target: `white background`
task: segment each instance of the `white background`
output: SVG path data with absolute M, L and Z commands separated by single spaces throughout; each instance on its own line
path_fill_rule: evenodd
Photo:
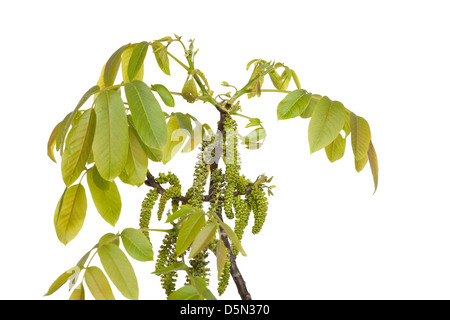
M 276 121 L 276 107 L 284 94 L 269 93 L 255 99 L 241 101 L 245 114 L 261 118 L 269 134 L 264 147 L 258 151 L 242 152 L 243 172 L 252 180 L 262 173 L 274 176 L 275 196 L 271 198 L 267 221 L 260 234 L 253 236 L 247 228 L 243 243 L 248 256 L 238 258 L 238 264 L 254 299 L 448 299 L 450 283 L 449 149 L 448 144 L 450 62 L 448 6 L 445 1 L 173 1 L 11 1 L 0 4 L 0 87 L 2 92 L 0 126 L 1 147 L 0 258 L 0 299 L 68 299 L 67 287 L 48 298 L 42 297 L 54 279 L 71 266 L 107 232 L 117 232 L 126 227 L 137 227 L 140 204 L 148 188 L 134 188 L 119 183 L 123 204 L 122 216 L 114 229 L 102 220 L 89 198 L 87 218 L 78 237 L 66 246 L 58 242 L 53 225 L 54 208 L 64 188 L 59 167 L 46 156 L 47 139 L 55 124 L 74 108 L 82 94 L 97 81 L 102 66 L 112 53 L 123 44 L 153 40 L 176 33 L 186 40 L 193 38 L 199 51 L 196 59 L 197 67 L 203 71 L 217 94 L 228 90 L 219 85 L 224 80 L 238 86 L 244 85 L 250 75 L 244 68 L 249 59 L 258 58 L 283 62 L 296 71 L 305 89 L 340 101 L 348 108 L 369 121 L 379 161 L 380 179 L 378 191 L 373 195 L 373 184 L 369 165 L 360 173 L 355 172 L 350 144 L 343 159 L 330 164 L 323 151 L 310 155 L 307 137 L 308 120 Z M 165 76 L 156 66 L 153 55 L 148 54 L 144 80 L 148 83 L 165 83 L 172 91 L 180 91 L 185 77 L 184 70 L 171 61 L 172 77 Z M 132 261 L 139 278 L 140 299 L 163 299 L 157 276 L 150 275 L 155 264 Z M 185 188 L 192 182 L 193 153 L 180 155 L 166 166 L 150 163 L 151 172 L 172 171 L 180 175 Z M 177 97 L 177 111 L 189 112 L 213 124 L 218 113 L 208 104 L 189 105 Z M 234 285 L 231 281 L 228 292 L 220 298 L 239 299 Z M 159 246 L 161 235 L 151 234 L 154 246 Z M 217 295 L 213 279 L 211 290 Z

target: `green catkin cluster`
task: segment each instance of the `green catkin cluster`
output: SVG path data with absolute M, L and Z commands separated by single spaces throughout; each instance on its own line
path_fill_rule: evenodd
M 158 253 L 157 259 L 156 261 L 155 270 L 158 270 L 162 268 L 167 267 L 176 262 L 176 251 L 175 247 L 176 245 L 177 235 L 173 233 L 168 233 L 165 237 Z M 167 296 L 171 294 L 175 290 L 176 286 L 177 272 L 173 271 L 165 274 L 160 275 L 160 279 L 163 290 L 164 289 Z
M 192 276 L 196 276 L 201 278 L 204 279 L 207 284 L 209 284 L 210 269 L 208 267 L 209 262 L 207 259 L 209 254 L 208 253 L 208 252 L 206 248 L 205 249 L 198 253 L 193 259 L 189 260 L 189 262 L 191 266 L 189 270 Z M 190 284 L 190 280 L 188 275 L 186 279 L 186 284 Z
M 253 212 L 254 216 L 254 225 L 252 228 L 252 233 L 255 234 L 259 233 L 264 223 L 267 213 L 268 206 L 268 202 L 264 191 L 257 185 L 253 185 L 250 193 L 248 196 L 248 200 Z
M 233 205 L 235 209 L 236 215 L 235 227 L 234 229 L 235 233 L 239 239 L 240 240 L 242 240 L 243 235 L 244 231 L 248 224 L 251 211 L 251 207 L 248 199 L 243 199 L 242 200 L 240 196 L 238 196 L 234 198 Z
M 210 204 L 209 211 L 217 214 L 221 212 L 221 208 L 223 205 L 222 191 L 223 185 L 224 175 L 223 177 L 222 169 L 218 168 L 211 173 L 211 177 Z
M 203 195 L 205 190 L 205 186 L 208 176 L 208 166 L 203 157 L 203 152 L 205 145 L 202 145 L 202 150 L 198 156 L 198 160 L 195 166 L 193 185 L 188 191 L 186 195 L 190 198 L 189 200 L 189 204 L 194 207 L 201 208 L 203 207 Z
M 234 219 L 234 214 L 232 208 L 234 193 L 236 189 L 236 184 L 239 177 L 240 164 L 239 163 L 239 156 L 237 150 L 237 127 L 236 123 L 232 118 L 228 116 L 224 122 L 224 129 L 223 150 L 225 158 L 226 167 L 224 181 L 225 179 L 224 202 L 224 212 L 228 219 Z
M 228 255 L 224 266 L 223 271 L 220 277 L 218 285 L 218 291 L 219 295 L 222 295 L 225 291 L 229 283 L 230 273 L 230 262 L 229 255 Z
M 139 224 L 140 228 L 148 228 L 152 210 L 159 195 L 156 189 L 151 189 L 146 195 L 142 203 L 140 217 Z M 149 240 L 149 235 L 148 231 L 143 231 L 143 233 Z
M 167 174 L 161 173 L 156 180 L 159 184 L 169 183 L 171 186 L 162 194 L 159 202 L 157 216 L 160 221 L 165 209 L 166 203 L 171 199 L 175 197 L 179 197 L 181 194 L 181 187 L 180 182 L 178 178 L 174 173 L 168 172 Z

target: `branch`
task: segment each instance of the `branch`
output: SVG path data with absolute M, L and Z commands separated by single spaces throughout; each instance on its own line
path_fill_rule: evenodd
M 236 257 L 233 252 L 227 235 L 224 229 L 220 226 L 220 232 L 221 238 L 230 255 L 230 273 L 236 285 L 239 294 L 242 300 L 252 300 L 251 296 L 247 289 L 246 284 L 244 280 L 242 275 L 239 270 L 236 261 Z M 215 105 L 220 114 L 220 119 L 218 125 L 218 130 L 221 134 L 218 136 L 223 137 L 224 127 L 224 122 L 226 118 L 228 112 Z M 210 176 L 212 172 L 218 168 L 218 161 L 210 164 Z M 221 158 L 222 148 L 217 148 L 216 150 L 219 154 L 215 154 L 218 160 Z M 222 221 L 223 221 L 222 213 L 217 211 L 217 214 Z M 209 194 L 211 194 L 213 183 L 214 182 L 210 181 L 210 190 Z M 226 103 L 225 107 L 227 110 L 232 106 Z M 251 190 L 251 187 L 247 188 L 246 192 Z
M 220 235 L 222 240 L 230 255 L 230 273 L 236 285 L 239 294 L 242 300 L 252 300 L 251 296 L 247 289 L 245 281 L 237 266 L 236 260 L 236 256 L 233 252 L 229 239 L 224 229 L 220 226 Z M 155 178 L 148 170 L 147 173 L 147 179 L 145 180 L 145 184 L 150 187 L 155 188 L 159 194 L 163 194 L 166 190 Z M 228 113 L 227 110 L 232 106 L 227 103 L 224 110 L 216 105 L 217 110 L 220 112 L 220 118 L 217 131 L 222 134 L 218 136 L 223 136 L 224 128 L 224 122 Z M 235 195 L 249 195 L 254 184 L 259 182 L 257 181 L 248 185 L 244 193 L 235 192 Z M 203 202 L 209 202 L 211 199 L 211 193 L 213 186 L 213 181 L 210 181 L 209 193 L 203 197 Z M 180 200 L 184 205 L 189 203 L 190 197 L 180 196 L 171 199 Z M 218 161 L 210 164 L 210 176 L 218 167 Z M 220 159 L 223 151 L 221 147 L 215 150 L 219 153 L 217 158 Z M 217 212 L 218 217 L 223 221 L 222 212 Z

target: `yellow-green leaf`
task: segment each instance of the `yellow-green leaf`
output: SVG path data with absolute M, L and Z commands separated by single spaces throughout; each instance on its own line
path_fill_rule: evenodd
M 140 186 L 145 182 L 148 165 L 148 157 L 138 137 L 136 132 L 133 128 L 129 127 L 129 146 L 128 157 L 127 162 L 123 171 L 118 177 L 125 183 L 136 186 Z
M 122 206 L 120 194 L 116 184 L 114 181 L 108 181 L 102 178 L 97 169 L 95 165 L 87 171 L 87 180 L 90 191 L 92 198 L 97 210 L 104 220 L 114 227 L 119 218 Z
M 194 129 L 193 128 L 193 133 L 188 140 L 182 150 L 182 153 L 187 153 L 193 151 L 202 141 L 202 135 L 203 131 L 202 124 L 196 122 L 196 125 Z
M 215 233 L 217 229 L 217 225 L 216 223 L 211 221 L 207 225 L 203 227 L 195 238 L 191 246 L 191 248 L 189 258 L 190 259 L 194 257 L 209 244 L 214 237 Z
M 156 84 L 151 86 L 151 88 L 155 90 L 158 94 L 166 106 L 173 107 L 175 106 L 175 101 L 172 95 L 168 89 L 164 86 L 160 84 Z
M 128 44 L 123 46 L 114 52 L 108 60 L 105 65 L 103 72 L 103 82 L 105 87 L 108 87 L 113 85 L 118 72 L 119 66 L 120 66 L 121 58 L 123 51 L 131 44 Z
M 85 300 L 85 292 L 84 287 L 82 283 L 80 283 L 78 287 L 74 289 L 72 293 L 69 298 L 69 300 Z
M 325 147 L 326 155 L 330 162 L 333 162 L 342 158 L 344 154 L 346 145 L 346 139 L 344 139 L 339 133 L 336 138 L 332 143 Z
M 125 84 L 125 93 L 128 101 L 133 122 L 135 128 L 143 142 L 150 148 L 161 149 L 165 144 L 168 138 L 167 127 L 164 114 L 158 102 L 154 96 L 150 88 L 146 84 L 136 79 L 135 81 Z
M 124 82 L 130 82 L 130 80 L 128 76 L 128 68 L 130 59 L 134 49 L 135 48 L 137 44 L 133 44 L 128 47 L 123 51 L 122 56 L 122 77 Z M 139 70 L 135 76 L 134 75 L 134 80 L 143 80 L 144 72 L 144 65 L 142 64 Z
M 99 247 L 98 252 L 99 256 L 104 269 L 111 280 L 120 292 L 128 299 L 137 300 L 139 295 L 139 291 L 137 279 L 133 268 L 126 256 L 118 246 L 110 243 L 109 243 Z
M 332 101 L 327 97 L 323 97 L 316 106 L 308 127 L 308 137 L 310 148 L 310 152 L 313 153 L 330 144 L 337 136 L 343 128 L 345 121 L 345 109 L 341 103 L 336 101 Z
M 76 181 L 84 169 L 90 152 L 91 150 L 94 137 L 96 122 L 96 117 L 95 112 L 91 109 L 86 110 L 82 116 L 77 119 L 67 137 L 65 149 L 62 156 L 61 167 L 63 179 L 66 185 L 69 186 Z
M 313 94 L 312 93 L 311 98 L 307 106 L 304 111 L 300 114 L 300 117 L 306 119 L 312 117 L 312 115 L 314 111 L 317 104 L 318 104 L 322 97 L 321 95 Z
M 170 300 L 203 300 L 204 298 L 193 285 L 186 285 L 173 292 L 169 295 L 167 299 Z
M 66 244 L 76 237 L 82 227 L 86 215 L 87 205 L 86 193 L 84 187 L 79 183 L 68 188 L 67 189 L 59 201 L 55 210 L 54 221 L 55 229 L 59 240 L 64 244 Z
M 369 125 L 365 119 L 361 117 L 356 115 L 352 111 L 350 114 L 350 119 L 351 139 L 353 152 L 356 160 L 358 160 L 366 156 L 369 149 L 371 138 L 371 133 Z
M 359 172 L 363 170 L 368 160 L 368 156 L 366 153 L 366 155 L 359 159 L 354 159 L 355 164 L 355 168 L 357 172 Z
M 100 174 L 105 179 L 111 181 L 121 173 L 127 161 L 129 140 L 128 135 L 128 124 L 123 102 L 119 93 L 112 91 L 105 91 L 100 93 L 96 100 L 95 111 L 97 119 L 95 133 L 92 150 L 93 149 L 95 163 Z
M 56 143 L 56 137 L 59 130 L 62 122 L 61 122 L 57 124 L 53 130 L 49 138 L 47 146 L 47 154 L 52 161 L 56 163 L 56 160 L 54 154 L 54 150 Z
M 121 234 L 122 242 L 128 254 L 133 258 L 139 261 L 153 261 L 153 252 L 152 245 L 145 235 L 140 230 L 132 228 L 125 228 Z
M 87 268 L 85 273 L 84 278 L 89 289 L 92 294 L 96 300 L 115 300 L 112 290 L 107 279 L 102 270 L 95 266 L 92 266 Z
M 165 164 L 171 160 L 179 150 L 182 146 L 185 141 L 190 134 L 187 130 L 180 127 L 180 122 L 176 115 L 172 115 L 169 119 L 167 125 L 168 131 L 168 135 L 169 139 L 166 144 L 162 150 L 163 154 L 162 161 Z
M 371 141 L 370 144 L 368 153 L 368 157 L 371 168 L 372 173 L 373 177 L 374 185 L 374 193 L 376 192 L 378 184 L 378 161 L 374 146 L 373 145 Z
M 143 70 L 142 68 L 147 52 L 149 44 L 148 42 L 141 42 L 136 45 L 133 50 L 128 64 L 128 77 L 129 81 L 138 80 L 139 80 L 143 81 L 139 74 L 141 69 Z M 139 75 L 138 77 L 135 76 Z
M 71 268 L 66 271 L 63 273 L 52 283 L 47 292 L 44 296 L 48 296 L 52 294 L 58 290 L 60 288 L 77 272 L 79 272 L 79 268 L 75 267 L 76 268 Z
M 232 228 L 222 221 L 219 221 L 221 227 L 222 227 L 233 244 L 243 256 L 246 256 L 246 254 L 243 248 L 239 239 L 235 233 Z
M 65 121 L 64 127 L 59 137 L 60 141 L 58 142 L 61 155 L 62 156 L 64 148 L 63 149 L 64 144 L 64 140 L 69 129 L 70 125 L 72 125 L 72 122 L 75 117 L 78 113 L 78 111 L 81 107 L 92 95 L 96 93 L 100 90 L 100 86 L 98 85 L 94 85 L 96 86 L 91 87 L 82 97 L 76 106 L 73 112 L 67 115 L 67 120 L 65 119 L 64 118 L 63 122 Z
M 158 65 L 165 74 L 170 75 L 170 72 L 169 59 L 167 51 L 167 47 L 165 46 L 160 42 L 153 42 L 152 44 L 152 48 Z
M 222 240 L 220 238 L 216 248 L 217 268 L 218 274 L 218 279 L 220 279 L 222 275 L 228 256 L 228 251 L 225 245 Z
M 297 89 L 287 94 L 285 98 L 280 102 L 278 106 L 277 111 L 278 120 L 283 120 L 293 118 L 301 115 L 307 106 L 311 98 L 311 94 L 306 92 L 306 91 L 301 89 Z
M 191 244 L 193 240 L 194 240 L 198 233 L 205 224 L 205 216 L 203 212 L 194 213 L 187 218 L 183 223 L 179 232 L 178 238 L 176 244 L 176 255 L 178 256 L 184 252 Z

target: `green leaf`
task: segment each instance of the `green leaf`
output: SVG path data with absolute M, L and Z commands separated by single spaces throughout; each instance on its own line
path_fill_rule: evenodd
M 104 85 L 106 87 L 112 86 L 114 83 L 115 79 L 117 75 L 121 60 L 121 56 L 123 52 L 130 44 L 128 44 L 123 46 L 114 52 L 108 60 L 105 65 L 103 73 Z
M 109 243 L 102 246 L 97 250 L 102 264 L 108 276 L 121 293 L 128 299 L 137 300 L 139 293 L 138 284 L 136 276 L 132 266 L 126 256 L 118 246 Z
M 350 123 L 350 111 L 347 109 L 345 109 L 345 114 L 346 114 L 344 127 L 343 128 L 342 130 L 345 132 L 345 137 L 346 139 L 351 132 Z
M 171 160 L 176 154 L 182 146 L 186 140 L 189 134 L 185 129 L 180 128 L 180 122 L 177 116 L 173 115 L 170 116 L 167 124 L 168 132 L 169 139 L 166 144 L 162 150 L 163 154 L 162 161 L 164 165 Z
M 170 72 L 169 59 L 167 51 L 167 47 L 165 46 L 160 42 L 153 42 L 152 44 L 152 48 L 158 65 L 165 74 L 170 75 Z
M 291 69 L 292 76 L 296 85 L 297 89 L 301 89 L 301 85 L 298 77 L 294 70 Z
M 118 220 L 120 216 L 122 204 L 120 194 L 116 184 L 114 181 L 108 181 L 102 178 L 98 171 L 96 165 L 87 171 L 87 180 L 91 195 L 94 203 L 99 213 L 105 221 L 114 226 Z
M 297 89 L 287 94 L 285 98 L 280 102 L 278 106 L 277 111 L 278 120 L 283 120 L 293 118 L 299 116 L 305 109 L 309 102 L 311 98 L 311 94 L 306 92 L 306 91 L 301 89 Z
M 146 56 L 149 44 L 148 42 L 142 42 L 137 44 L 134 48 L 128 64 L 128 77 L 130 81 L 136 80 L 135 79 L 135 77 L 139 72 L 142 66 Z M 139 79 L 137 80 L 141 80 L 143 79 Z
M 366 155 L 359 159 L 356 159 L 355 157 L 355 168 L 357 172 L 359 172 L 363 170 L 365 166 L 368 161 L 368 156 L 366 153 Z
M 52 294 L 58 290 L 60 288 L 77 272 L 79 272 L 79 268 L 75 267 L 69 269 L 63 273 L 52 283 L 47 292 L 44 296 L 48 296 Z
M 168 138 L 167 127 L 165 120 L 164 114 L 158 102 L 154 96 L 150 88 L 146 84 L 136 79 L 135 81 L 125 84 L 125 92 L 129 105 L 134 125 L 142 141 L 150 148 L 161 149 L 165 144 Z
M 170 266 L 163 268 L 161 268 L 152 272 L 153 274 L 160 275 L 175 271 L 182 270 L 187 272 L 189 271 L 189 267 L 185 264 L 181 262 L 177 262 L 175 263 L 170 265 Z
M 196 125 L 193 131 L 193 133 L 189 138 L 182 150 L 182 153 L 187 153 L 192 151 L 201 143 L 203 138 L 202 136 L 203 132 L 203 128 L 201 123 L 196 121 Z
M 266 137 L 266 130 L 263 128 L 257 128 L 242 138 L 242 142 L 246 145 L 247 148 L 252 150 L 257 149 L 259 149 L 262 145 Z
M 312 117 L 312 115 L 314 111 L 316 106 L 319 102 L 321 100 L 322 96 L 315 94 L 313 94 L 307 106 L 304 111 L 300 114 L 300 117 L 306 119 Z
M 92 267 L 87 268 L 85 273 L 84 278 L 89 289 L 92 294 L 96 300 L 115 300 L 114 296 L 108 281 L 102 270 L 94 266 L 90 266 Z
M 56 125 L 51 134 L 48 141 L 47 148 L 47 154 L 52 161 L 56 163 L 56 160 L 54 154 L 54 150 L 56 143 L 56 137 L 61 127 L 61 125 L 62 121 Z
M 370 144 L 368 152 L 368 157 L 371 168 L 372 173 L 373 177 L 374 185 L 374 193 L 376 192 L 378 184 L 378 161 L 374 146 L 373 145 L 371 141 Z
M 205 216 L 203 212 L 198 213 L 194 213 L 187 218 L 183 223 L 179 232 L 178 238 L 176 244 L 176 256 L 178 256 L 182 253 L 189 247 L 196 236 L 201 229 L 205 224 Z
M 175 112 L 173 115 L 177 118 L 179 126 L 179 128 L 186 131 L 189 136 L 192 136 L 193 132 L 191 121 L 191 118 L 187 115 L 183 113 L 179 112 Z
M 204 214 L 202 210 L 197 208 L 195 208 L 189 205 L 182 205 L 177 211 L 173 213 L 167 218 L 166 223 L 170 223 L 179 218 L 193 213 L 202 213 Z
M 310 148 L 310 152 L 313 153 L 330 144 L 337 136 L 343 128 L 345 120 L 345 109 L 341 103 L 336 101 L 332 101 L 327 97 L 323 97 L 316 106 L 308 127 L 308 136 Z
M 83 115 L 77 119 L 69 133 L 66 140 L 66 146 L 62 156 L 61 165 L 62 175 L 66 186 L 69 186 L 75 182 L 85 168 L 86 163 L 93 144 L 96 122 L 96 117 L 95 113 L 91 108 L 83 113 Z
M 130 59 L 135 47 L 137 46 L 137 44 L 133 44 L 128 47 L 123 51 L 122 56 L 122 77 L 124 82 L 130 82 L 130 80 L 128 76 L 128 71 L 129 63 Z M 144 72 L 144 67 L 143 63 L 140 67 L 139 71 L 134 76 L 133 80 L 143 80 Z
M 203 300 L 203 298 L 199 293 L 196 288 L 192 285 L 186 285 L 173 292 L 169 295 L 167 299 L 170 300 Z
M 216 248 L 217 267 L 218 275 L 218 279 L 219 281 L 221 277 L 227 260 L 228 255 L 228 251 L 225 245 L 222 240 L 220 238 Z
M 325 147 L 326 154 L 330 162 L 333 162 L 343 157 L 345 151 L 346 143 L 346 139 L 344 139 L 339 133 L 336 138 L 332 143 Z
M 100 90 L 100 86 L 96 85 L 92 87 L 82 96 L 82 97 L 76 106 L 73 112 L 69 114 L 64 126 L 64 127 L 61 133 L 59 144 L 59 147 L 62 157 L 63 151 L 64 140 L 65 138 L 69 128 L 72 123 L 72 121 L 80 108 L 92 95 Z M 58 144 L 58 139 L 57 142 Z
M 148 158 L 153 161 L 158 162 L 162 160 L 162 150 L 148 147 L 142 140 L 138 133 L 137 132 L 132 119 L 131 115 L 128 115 L 129 128 L 133 130 L 134 135 L 138 140 L 142 148 L 145 152 Z
M 351 141 L 354 155 L 356 160 L 359 160 L 366 156 L 369 149 L 371 138 L 371 133 L 369 125 L 365 119 L 356 115 L 351 111 L 350 116 Z
M 153 261 L 153 252 L 152 245 L 145 235 L 140 230 L 132 228 L 127 228 L 122 231 L 121 236 L 123 244 L 126 250 L 130 256 L 139 261 Z
M 94 158 L 98 171 L 103 178 L 110 181 L 114 180 L 122 171 L 126 163 L 128 155 L 128 146 L 129 142 L 128 131 L 128 124 L 123 102 L 119 93 L 112 91 L 105 91 L 100 93 L 96 100 L 95 111 L 97 118 L 93 148 Z
M 120 244 L 120 240 L 119 236 L 113 233 L 105 233 L 99 240 L 97 246 L 99 247 L 105 244 L 111 243 L 112 244 L 119 246 Z
M 155 90 L 158 94 L 166 106 L 173 107 L 175 106 L 175 101 L 172 95 L 168 89 L 164 86 L 160 84 L 155 84 L 150 87 Z
M 131 127 L 129 127 L 129 146 L 128 157 L 127 162 L 123 171 L 118 177 L 125 183 L 136 186 L 140 186 L 144 183 L 148 166 L 148 157 L 139 139 L 135 130 Z
M 273 84 L 276 89 L 281 89 L 282 85 L 282 81 L 280 76 L 277 71 L 273 70 L 275 71 L 270 72 L 269 75 L 271 80 Z
M 206 226 L 202 228 L 195 238 L 191 246 L 191 248 L 189 258 L 190 259 L 194 257 L 209 244 L 214 237 L 215 233 L 217 229 L 217 225 L 216 223 L 211 221 Z
M 221 227 L 222 227 L 233 244 L 243 256 L 246 256 L 246 254 L 243 248 L 239 239 L 235 233 L 232 229 L 232 228 L 222 221 L 219 221 Z
M 74 289 L 74 290 L 71 295 L 70 294 L 69 300 L 85 300 L 85 292 L 84 287 L 82 283 L 80 283 L 78 287 Z
M 206 283 L 205 279 L 202 278 L 197 276 L 193 276 L 191 277 L 192 283 L 192 285 L 196 288 L 198 292 L 202 297 L 207 299 L 210 300 L 216 300 L 215 296 L 212 293 L 207 287 L 207 283 Z
M 76 237 L 82 227 L 86 215 L 87 205 L 86 193 L 84 187 L 79 183 L 68 188 L 58 203 L 55 211 L 54 222 L 56 233 L 59 240 L 64 244 L 66 244 Z

